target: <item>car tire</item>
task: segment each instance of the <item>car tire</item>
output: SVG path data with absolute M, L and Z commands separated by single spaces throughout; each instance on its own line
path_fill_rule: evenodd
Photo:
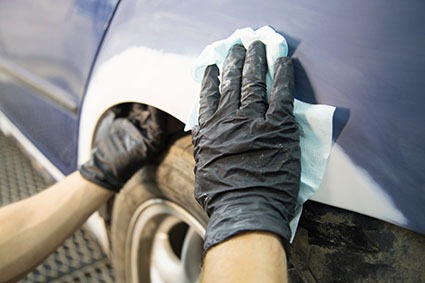
M 193 165 L 193 148 L 190 135 L 176 141 L 169 149 L 159 166 L 146 168 L 135 176 L 117 196 L 113 211 L 112 226 L 113 260 L 117 282 L 195 282 L 200 269 L 201 259 L 202 237 L 208 218 L 193 197 L 194 182 Z M 423 261 L 423 249 L 425 241 L 423 236 L 388 223 L 362 215 L 315 202 L 307 202 L 304 206 L 304 210 L 288 263 L 288 275 L 291 282 L 304 283 L 313 282 L 389 282 L 395 278 L 410 282 L 423 282 L 424 272 L 418 272 Z M 152 272 L 152 256 L 154 252 L 153 236 L 158 235 L 158 231 L 166 231 L 162 235 L 172 248 L 167 251 L 160 267 L 165 268 L 161 274 L 169 277 L 164 279 Z M 148 223 L 145 234 L 137 233 L 137 225 L 142 219 L 154 219 Z M 177 216 L 169 221 L 176 229 L 160 229 L 168 215 Z M 181 263 L 180 274 L 172 270 Z M 158 217 L 146 217 L 150 214 Z
M 117 196 L 114 204 L 111 229 L 113 252 L 113 260 L 117 282 L 196 282 L 200 272 L 203 237 L 208 218 L 194 198 L 193 148 L 190 136 L 185 136 L 173 143 L 158 166 L 144 168 L 131 179 Z

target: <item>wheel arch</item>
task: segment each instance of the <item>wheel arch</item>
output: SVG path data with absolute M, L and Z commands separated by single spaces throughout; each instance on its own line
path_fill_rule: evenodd
M 112 109 L 123 107 L 129 104 L 142 104 L 152 106 L 165 112 L 169 115 L 167 121 L 165 125 L 165 131 L 169 134 L 174 134 L 178 132 L 182 132 L 184 127 L 184 123 L 179 119 L 162 108 L 151 104 L 147 104 L 140 101 L 123 101 L 101 109 L 97 109 L 94 111 L 90 111 L 90 113 L 86 113 L 85 119 L 81 119 L 80 122 L 79 148 L 78 153 L 78 167 L 90 158 L 91 151 L 99 128 Z
M 97 126 L 106 112 L 113 107 L 125 103 L 138 103 L 152 106 L 165 112 L 184 123 L 187 121 L 199 92 L 200 86 L 192 80 L 191 71 L 192 65 L 198 53 L 188 52 L 172 47 L 166 37 L 160 37 L 161 40 L 156 41 L 157 36 L 155 30 L 143 23 L 147 20 L 143 1 L 122 1 L 118 7 L 109 25 L 108 30 L 100 47 L 96 60 L 93 65 L 91 74 L 81 106 L 79 115 L 78 166 L 88 159 Z
M 111 53 L 107 40 L 94 67 L 92 75 L 81 107 L 79 123 L 78 156 L 78 166 L 88 159 L 90 154 L 92 143 L 98 124 L 106 112 L 113 107 L 126 103 L 138 103 L 152 106 L 165 112 L 171 116 L 184 123 L 190 115 L 196 97 L 199 93 L 199 86 L 192 79 L 190 73 L 191 66 L 194 59 L 189 56 L 184 56 L 151 49 L 142 46 L 130 45 L 112 56 L 101 55 L 103 50 L 109 54 Z

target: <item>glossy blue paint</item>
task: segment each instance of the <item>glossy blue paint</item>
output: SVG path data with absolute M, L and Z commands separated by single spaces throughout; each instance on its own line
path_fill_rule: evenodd
M 108 35 L 106 47 L 102 51 L 103 61 L 123 51 L 129 46 L 142 46 L 167 53 L 197 56 L 208 43 L 228 37 L 236 28 L 271 26 L 288 38 L 292 57 L 297 58 L 296 71 L 296 97 L 307 102 L 330 104 L 338 107 L 334 123 L 336 127 L 334 138 L 355 163 L 366 171 L 385 191 L 408 220 L 407 227 L 425 234 L 425 185 L 425 145 L 425 132 L 420 122 L 425 119 L 421 106 L 425 104 L 425 79 L 425 20 L 423 16 L 425 2 L 420 0 L 399 1 L 395 0 L 379 0 L 341 1 L 335 0 L 313 1 L 182 1 L 177 4 L 173 1 L 123 1 Z
M 44 0 L 39 1 L 19 0 L 12 1 L 0 1 L 0 59 L 17 67 L 0 70 L 4 75 L 0 82 L 0 106 L 2 110 L 38 148 L 58 166 L 62 172 L 66 174 L 75 170 L 77 157 L 78 117 L 78 108 L 81 103 L 87 81 L 100 44 L 108 24 L 119 0 L 68 0 L 64 1 Z M 58 101 L 51 100 L 52 92 L 57 92 L 56 96 L 75 105 L 73 109 L 57 106 Z
M 1 100 L 0 111 L 9 114 L 13 119 L 14 124 L 20 129 L 24 130 L 27 137 L 33 144 L 37 145 L 38 149 L 54 164 L 65 174 L 69 173 L 75 170 L 76 158 L 77 133 L 78 117 L 64 110 L 59 106 L 41 96 L 34 95 L 34 93 L 28 91 L 28 88 L 16 84 L 15 80 L 10 80 L 9 84 L 4 82 L 0 83 L 0 88 Z

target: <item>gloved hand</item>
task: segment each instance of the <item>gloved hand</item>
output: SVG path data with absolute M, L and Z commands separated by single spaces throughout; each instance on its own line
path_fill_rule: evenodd
M 219 71 L 216 65 L 208 66 L 203 77 L 200 102 L 199 124 L 193 131 L 194 154 L 196 163 L 195 170 L 195 197 L 210 217 L 204 244 L 204 252 L 209 248 L 224 241 L 232 236 L 245 231 L 266 231 L 279 235 L 285 247 L 291 236 L 289 223 L 293 216 L 300 183 L 301 167 L 300 162 L 299 129 L 294 119 L 293 110 L 294 74 L 292 60 L 286 57 L 280 58 L 276 61 L 272 88 L 268 104 L 266 100 L 266 74 L 267 68 L 265 47 L 261 42 L 257 41 L 250 45 L 247 51 L 242 45 L 235 45 L 229 52 L 224 63 L 220 96 L 218 75 Z
M 164 127 L 166 116 L 163 112 L 152 107 L 142 106 L 138 105 L 136 110 L 133 108 L 126 117 L 117 117 L 112 123 L 106 134 L 100 138 L 98 143 L 92 151 L 91 159 L 81 166 L 79 170 L 81 175 L 88 180 L 117 193 L 131 177 L 132 175 L 148 162 L 150 158 L 159 153 L 164 148 L 165 138 Z

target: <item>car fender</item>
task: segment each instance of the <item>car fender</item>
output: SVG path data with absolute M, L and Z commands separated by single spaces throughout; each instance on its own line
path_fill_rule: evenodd
M 102 116 L 106 111 L 115 105 L 128 102 L 135 102 L 153 106 L 166 112 L 184 122 L 190 113 L 195 96 L 199 93 L 199 87 L 191 78 L 189 71 L 194 58 L 189 56 L 167 53 L 140 46 L 129 46 L 129 48 L 107 60 L 97 63 L 82 106 L 79 130 L 79 154 L 78 163 L 82 164 L 89 156 L 96 127 Z M 186 73 L 181 70 L 188 70 Z
M 112 21 L 97 58 L 82 106 L 79 130 L 79 164 L 88 159 L 96 126 L 104 113 L 114 105 L 129 102 L 136 102 L 154 106 L 185 122 L 192 108 L 192 104 L 199 92 L 199 85 L 195 84 L 190 75 L 191 66 L 204 47 L 214 41 L 226 38 L 237 28 L 243 28 L 249 25 L 255 27 L 275 22 L 279 29 L 305 36 L 303 43 L 297 46 L 295 38 L 287 38 L 291 48 L 296 49 L 296 53 L 309 77 L 320 103 L 338 101 L 342 104 L 360 106 L 352 109 L 358 117 L 363 114 L 361 97 L 356 105 L 348 95 L 360 88 L 352 83 L 361 73 L 347 63 L 349 56 L 333 57 L 334 63 L 347 68 L 340 80 L 323 79 L 326 73 L 320 70 L 326 67 L 315 54 L 329 51 L 332 44 L 318 48 L 308 40 L 319 41 L 318 34 L 313 25 L 306 25 L 301 30 L 295 21 L 283 21 L 281 15 L 275 15 L 265 19 L 256 10 L 251 18 L 245 17 L 229 16 L 212 3 L 188 2 L 175 7 L 166 3 L 156 4 L 144 1 L 122 1 Z M 406 218 L 407 208 L 394 203 L 399 196 L 380 183 L 374 174 L 355 160 L 357 156 L 347 150 L 357 147 L 356 143 L 334 143 L 323 182 L 318 192 L 312 199 L 323 203 L 361 213 L 421 232 L 425 232 L 413 212 Z M 345 140 L 356 136 L 355 130 L 361 129 L 353 127 L 343 133 Z M 300 4 L 284 2 L 294 8 L 310 11 L 309 7 L 305 7 Z M 312 16 L 320 18 L 330 11 L 323 8 Z M 339 29 L 339 25 L 331 25 L 329 30 L 322 29 L 324 33 Z M 365 155 L 363 159 L 373 163 L 379 161 Z M 257 3 L 257 10 L 268 8 Z M 219 16 L 222 22 L 218 22 L 213 19 Z M 308 14 L 299 13 L 307 20 Z M 354 39 L 355 43 L 364 41 Z M 412 219 L 417 224 L 411 225 Z M 350 125 L 354 125 L 351 117 Z M 286 16 L 291 18 L 289 11 Z M 377 97 L 381 98 L 377 90 Z

